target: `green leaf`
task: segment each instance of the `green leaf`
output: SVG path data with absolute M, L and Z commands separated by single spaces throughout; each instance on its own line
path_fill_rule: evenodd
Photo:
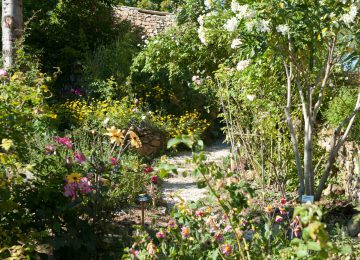
M 191 149 L 193 144 L 193 141 L 189 136 L 185 135 L 180 135 L 176 137 L 169 140 L 167 144 L 167 149 L 168 149 L 181 143 L 182 143 Z
M 352 247 L 349 245 L 343 245 L 345 246 L 341 247 L 341 253 L 344 254 L 351 254 L 352 252 Z
M 320 251 L 321 249 L 320 245 L 316 242 L 310 241 L 311 242 L 307 242 L 307 245 L 308 249 L 315 251 Z

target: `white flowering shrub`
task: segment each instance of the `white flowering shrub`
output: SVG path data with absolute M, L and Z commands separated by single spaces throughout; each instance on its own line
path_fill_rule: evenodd
M 227 134 L 234 150 L 247 146 L 247 151 L 240 152 L 250 155 L 243 133 L 250 133 L 258 137 L 249 140 L 252 150 L 250 157 L 262 160 L 259 155 L 259 136 L 271 147 L 278 142 L 277 159 L 271 157 L 274 151 L 261 150 L 266 159 L 264 163 L 267 172 L 274 172 L 274 181 L 283 185 L 286 181 L 291 187 L 298 186 L 299 194 L 313 195 L 319 200 L 330 174 L 332 166 L 335 161 L 336 155 L 351 129 L 356 114 L 360 108 L 360 97 L 353 71 L 359 66 L 359 50 L 360 28 L 358 11 L 360 4 L 359 0 L 337 1 L 324 0 L 320 1 L 280 0 L 260 1 L 242 1 L 232 0 L 230 4 L 219 1 L 212 1 L 210 7 L 200 16 L 198 31 L 201 42 L 207 46 L 222 46 L 227 45 L 230 50 L 230 55 L 217 72 L 218 94 L 219 100 L 227 126 L 235 129 L 227 130 Z M 314 127 L 325 127 L 324 108 L 332 104 L 328 102 L 340 93 L 340 88 L 346 88 L 359 97 L 351 105 L 349 114 L 340 115 L 340 127 L 335 133 L 335 142 L 329 155 L 317 146 L 317 132 Z M 259 164 L 250 159 L 241 166 L 260 170 Z M 315 165 L 325 165 L 318 169 L 319 173 L 315 175 L 314 171 Z M 285 169 L 280 161 L 289 161 Z M 298 182 L 288 182 L 290 175 L 292 179 Z M 324 160 L 320 155 L 326 153 Z M 280 170 L 282 177 L 277 175 Z M 295 167 L 289 169 L 289 164 Z

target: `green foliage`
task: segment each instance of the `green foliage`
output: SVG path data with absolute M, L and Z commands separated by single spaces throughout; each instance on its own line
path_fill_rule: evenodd
M 48 128 L 51 128 L 51 123 L 56 116 L 47 105 L 46 101 L 51 95 L 47 85 L 52 81 L 52 78 L 41 72 L 35 57 L 29 57 L 22 48 L 18 52 L 17 65 L 14 69 L 8 72 L 9 76 L 1 78 L 0 95 L 0 139 L 6 138 L 10 139 L 14 142 L 17 152 L 24 148 L 27 139 L 31 137 L 36 132 L 43 131 Z M 19 153 L 20 157 L 23 154 Z M 33 59 L 36 61 L 29 61 Z
M 133 32 L 126 32 L 107 45 L 102 45 L 97 48 L 92 55 L 88 55 L 84 63 L 84 67 L 83 84 L 87 86 L 85 90 L 88 97 L 94 97 L 103 99 L 112 98 L 119 98 L 124 96 L 130 94 L 128 89 L 125 85 L 125 81 L 130 72 L 130 67 L 132 63 L 132 59 L 139 50 L 139 37 Z
M 334 97 L 331 101 L 329 101 L 328 107 L 324 113 L 326 120 L 332 128 L 337 128 L 344 119 L 351 114 L 354 108 L 354 104 L 356 103 L 356 95 L 357 91 L 356 89 L 342 88 L 339 92 L 339 94 Z M 359 117 L 357 116 L 354 124 L 351 130 L 350 138 L 358 142 L 360 141 L 359 136 L 360 138 L 360 124 Z
M 24 6 L 25 20 L 35 15 L 28 25 L 30 32 L 27 37 L 25 42 L 31 51 L 38 54 L 41 58 L 41 62 L 45 71 L 52 72 L 55 67 L 59 67 L 62 72 L 56 83 L 66 85 L 70 88 L 79 87 L 79 81 L 81 70 L 81 64 L 85 58 L 92 54 L 98 46 L 117 40 L 118 42 L 116 46 L 125 46 L 135 37 L 131 36 L 129 23 L 118 23 L 114 26 L 112 11 L 109 1 L 93 0 L 78 1 L 74 0 L 54 0 L 52 1 L 42 0 L 40 1 L 25 1 Z M 69 89 L 58 89 L 54 93 L 60 97 L 64 96 Z M 119 41 L 124 41 L 124 44 L 120 44 Z
M 206 78 L 212 76 L 212 72 L 216 70 L 217 64 L 226 57 L 227 53 L 222 49 L 214 46 L 209 53 L 210 47 L 202 46 L 197 36 L 196 25 L 193 21 L 170 29 L 163 33 L 151 39 L 144 50 L 135 58 L 131 71 L 131 84 L 134 92 L 143 97 L 145 101 L 149 103 L 153 109 L 161 107 L 165 107 L 169 114 L 182 114 L 186 111 L 191 111 L 195 109 L 203 114 L 207 113 L 214 118 L 214 109 L 213 102 L 214 92 L 206 86 Z M 147 92 L 154 93 L 158 87 L 162 90 L 161 100 L 155 99 L 151 96 L 147 98 Z M 201 85 L 193 83 L 193 76 L 197 75 L 202 79 Z

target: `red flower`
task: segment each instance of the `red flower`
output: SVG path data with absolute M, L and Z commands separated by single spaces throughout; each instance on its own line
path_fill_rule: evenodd
M 144 171 L 145 173 L 149 173 L 153 172 L 153 168 L 150 166 L 149 166 L 145 168 Z
M 117 159 L 115 157 L 111 157 L 110 160 L 111 164 L 114 166 L 118 165 L 117 164 Z
M 281 198 L 280 203 L 283 205 L 285 205 L 287 202 L 286 198 Z
M 158 176 L 157 175 L 153 175 L 151 178 L 151 182 L 155 184 L 158 182 Z

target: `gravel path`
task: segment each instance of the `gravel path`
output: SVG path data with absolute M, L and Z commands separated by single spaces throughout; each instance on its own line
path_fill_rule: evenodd
M 206 189 L 204 188 L 201 189 L 197 187 L 196 180 L 194 177 L 190 176 L 195 166 L 191 163 L 192 157 L 191 152 L 183 152 L 173 157 L 169 157 L 167 160 L 169 163 L 177 165 L 178 169 L 178 175 L 174 175 L 164 180 L 162 187 L 163 198 L 170 207 L 179 201 L 180 201 L 179 196 L 186 202 L 192 201 L 196 201 L 206 196 Z M 208 161 L 220 163 L 224 160 L 223 159 L 229 155 L 229 147 L 225 144 L 220 141 L 211 145 L 205 149 L 205 153 Z M 189 175 L 183 178 L 183 173 L 185 170 Z

